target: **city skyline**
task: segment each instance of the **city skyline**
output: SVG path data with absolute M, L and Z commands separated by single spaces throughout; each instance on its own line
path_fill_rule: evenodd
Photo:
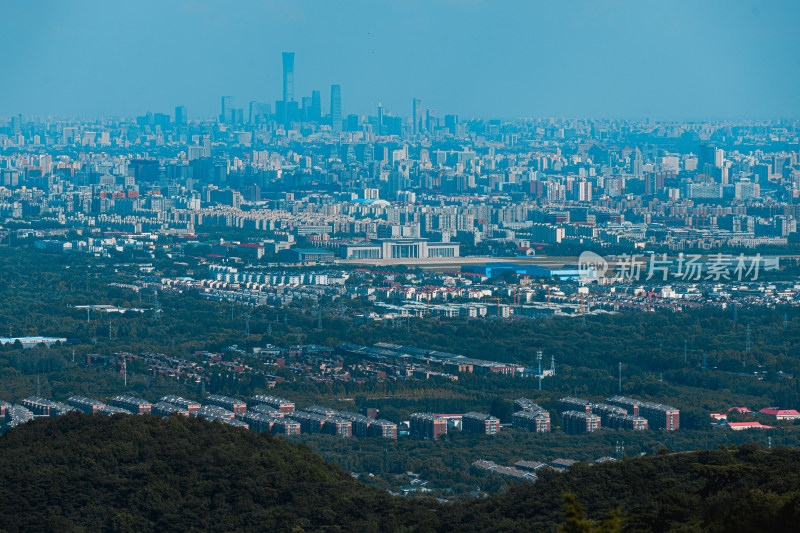
M 379 103 L 396 115 L 411 117 L 412 98 L 419 98 L 439 115 L 456 114 L 465 118 L 574 117 L 674 120 L 794 118 L 800 111 L 800 98 L 792 89 L 800 76 L 800 65 L 791 53 L 800 47 L 800 38 L 790 27 L 798 6 L 782 1 L 759 7 L 747 2 L 707 2 L 697 6 L 682 2 L 661 7 L 621 1 L 605 4 L 574 2 L 559 6 L 511 2 L 498 7 L 481 1 L 386 4 L 375 6 L 358 2 L 333 7 L 320 2 L 247 2 L 246 16 L 233 18 L 222 3 L 197 1 L 164 5 L 145 2 L 132 6 L 109 6 L 86 0 L 76 10 L 45 2 L 32 6 L 6 5 L 0 8 L 9 29 L 0 39 L 6 49 L 21 51 L 1 60 L 12 81 L 0 88 L 0 115 L 93 117 L 138 115 L 148 110 L 163 113 L 185 104 L 191 119 L 217 116 L 219 96 L 232 95 L 244 108 L 249 101 L 274 102 L 282 98 L 282 51 L 296 53 L 291 86 L 296 99 L 334 84 L 343 87 L 343 114 L 373 115 Z

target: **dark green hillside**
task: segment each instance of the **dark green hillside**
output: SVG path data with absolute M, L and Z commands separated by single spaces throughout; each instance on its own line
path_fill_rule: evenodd
M 563 497 L 565 492 L 573 493 L 592 518 L 605 518 L 618 507 L 622 510 L 623 532 L 711 532 L 728 533 L 797 531 L 800 523 L 800 450 L 779 448 L 770 452 L 749 443 L 736 449 L 658 455 L 591 466 L 579 463 L 566 474 L 545 473 L 534 486 L 520 486 L 507 493 L 465 506 L 452 508 L 455 515 L 448 518 L 450 526 L 464 533 L 500 529 L 504 531 L 555 531 L 556 525 L 564 520 Z
M 136 416 L 91 416 L 72 414 L 25 424 L 0 436 L 0 531 L 350 531 L 359 532 L 430 531 L 467 533 L 489 531 L 555 531 L 566 521 L 564 494 L 572 493 L 588 513 L 589 520 L 581 520 L 581 513 L 569 512 L 574 528 L 563 531 L 601 531 L 577 526 L 597 522 L 619 509 L 623 531 L 699 531 L 712 532 L 795 531 L 800 521 L 800 450 L 781 448 L 771 451 L 750 444 L 737 448 L 633 458 L 592 466 L 577 463 L 569 473 L 542 472 L 536 485 L 514 486 L 510 492 L 467 503 L 439 504 L 432 500 L 398 498 L 360 483 L 306 448 L 268 435 L 195 419 Z
M 400 530 L 400 523 L 410 530 L 433 531 L 437 526 L 435 515 L 419 502 L 392 498 L 389 494 L 363 485 L 303 446 L 292 445 L 281 439 L 198 419 L 121 416 L 107 417 L 72 414 L 63 417 L 37 421 L 12 430 L 0 437 L 0 529 L 7 531 L 182 531 L 193 530 L 226 531 L 286 531 L 298 527 L 306 531 L 380 531 Z

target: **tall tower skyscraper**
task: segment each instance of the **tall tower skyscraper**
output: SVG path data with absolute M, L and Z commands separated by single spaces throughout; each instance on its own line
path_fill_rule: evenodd
M 224 123 L 228 123 L 232 122 L 232 108 L 233 100 L 232 96 L 221 96 L 221 107 L 220 122 Z
M 282 52 L 283 70 L 283 101 L 286 103 L 294 101 L 294 52 Z
M 643 156 L 641 151 L 637 147 L 631 157 L 631 174 L 638 176 L 642 176 L 644 172 L 643 171 Z
M 414 98 L 412 101 L 412 133 L 415 135 L 420 133 L 423 129 L 422 123 L 423 121 L 422 105 L 420 99 Z
M 175 106 L 175 122 L 176 126 L 182 126 L 187 125 L 188 120 L 187 119 L 187 114 L 185 106 Z
M 311 121 L 319 122 L 322 116 L 321 109 L 321 92 L 315 89 L 312 93 L 311 99 L 312 99 L 310 112 L 309 119 Z
M 342 113 L 341 90 L 340 85 L 336 84 L 331 85 L 331 113 L 332 127 L 333 131 L 338 133 L 342 131 Z

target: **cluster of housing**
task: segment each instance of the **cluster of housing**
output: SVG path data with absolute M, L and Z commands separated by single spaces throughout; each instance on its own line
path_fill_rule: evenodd
M 562 429 L 565 433 L 572 434 L 587 433 L 606 427 L 618 429 L 645 430 L 649 428 L 671 430 L 677 430 L 679 426 L 679 410 L 671 406 L 634 399 L 621 396 L 613 396 L 604 403 L 594 403 L 580 398 L 566 397 L 559 400 L 558 405 L 561 417 Z
M 658 429 L 675 430 L 679 429 L 679 410 L 670 406 L 619 396 L 615 396 L 606 400 L 606 403 L 594 403 L 580 398 L 568 397 L 561 398 L 558 402 L 558 409 L 561 419 L 561 429 L 568 434 L 576 434 L 592 432 L 604 427 L 616 429 L 645 430 L 649 428 Z M 549 411 L 526 398 L 520 398 L 515 401 L 515 412 L 512 417 L 512 427 L 525 429 L 536 432 L 547 432 L 551 430 Z
M 205 404 L 177 396 L 164 396 L 159 402 L 152 404 L 143 399 L 124 395 L 115 396 L 108 404 L 92 398 L 75 395 L 63 403 L 37 397 L 28 397 L 19 406 L 0 401 L 0 417 L 8 421 L 6 425 L 12 427 L 37 417 L 57 416 L 75 410 L 90 414 L 149 414 L 163 416 L 174 414 L 216 420 L 230 425 L 278 434 L 293 435 L 304 433 L 327 433 L 345 437 L 356 436 L 361 437 L 374 436 L 397 439 L 397 425 L 390 421 L 375 419 L 376 410 L 366 410 L 366 415 L 315 406 L 296 412 L 294 403 L 286 399 L 264 395 L 253 395 L 249 409 L 245 401 L 219 395 L 208 395 Z
M 471 467 L 516 480 L 534 482 L 538 479 L 537 472 L 543 469 L 549 469 L 559 472 L 566 472 L 577 460 L 559 458 L 547 463 L 523 460 L 518 461 L 512 466 L 506 466 L 498 464 L 493 461 L 480 459 L 473 462 Z M 618 460 L 612 457 L 605 456 L 597 459 L 593 464 L 600 464 L 605 462 Z

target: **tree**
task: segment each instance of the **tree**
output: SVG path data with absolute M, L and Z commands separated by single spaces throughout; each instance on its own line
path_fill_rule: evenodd
M 560 533 L 616 533 L 621 531 L 621 526 L 620 509 L 618 508 L 613 511 L 604 519 L 598 523 L 587 518 L 584 510 L 572 492 L 565 492 L 563 496 L 566 519 L 564 524 L 560 525 L 558 529 Z

